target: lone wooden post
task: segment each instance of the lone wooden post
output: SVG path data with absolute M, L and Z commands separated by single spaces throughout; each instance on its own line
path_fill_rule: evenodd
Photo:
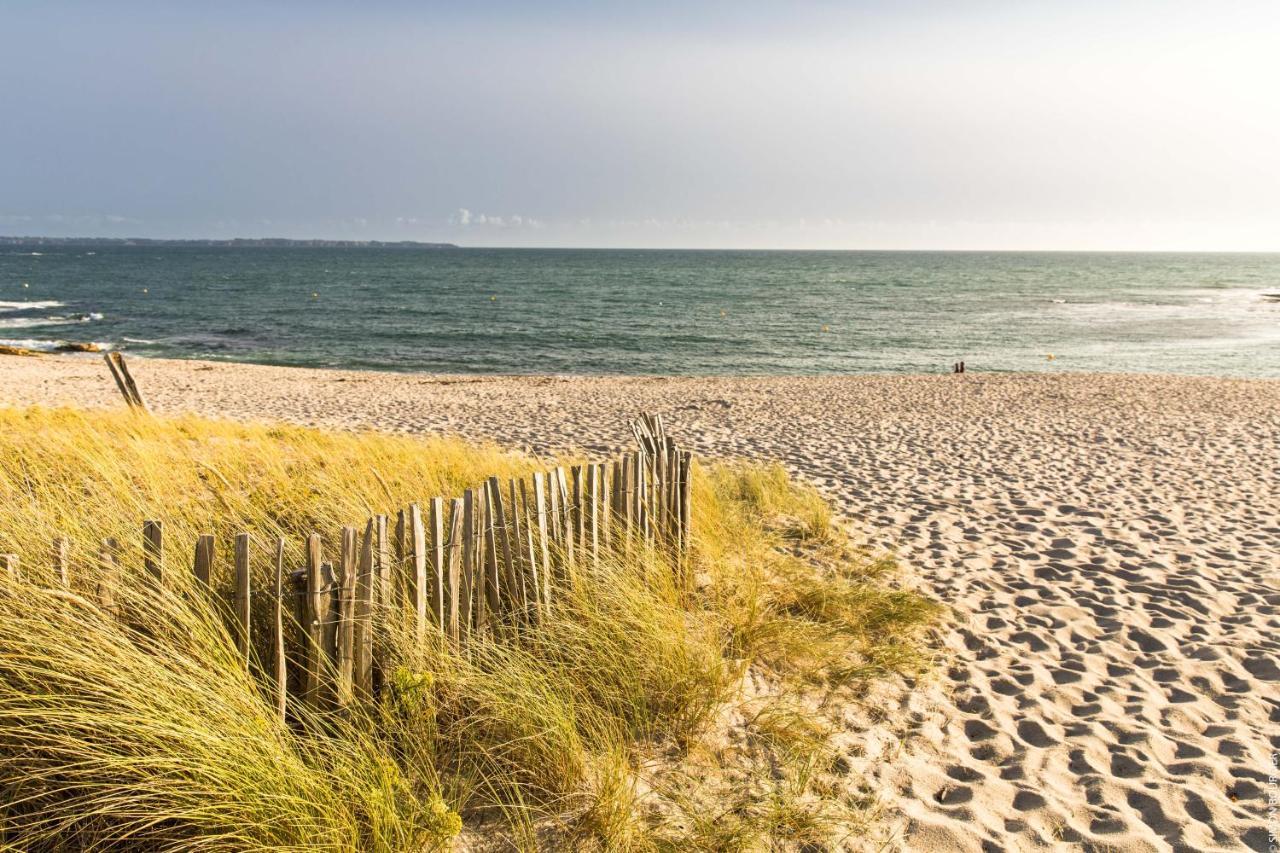
M 12 583 L 16 583 L 20 580 L 19 565 L 19 558 L 17 554 L 0 554 L 0 574 L 8 581 Z
M 128 369 L 123 354 L 114 351 L 104 353 L 104 357 L 120 391 L 130 409 L 149 414 L 149 409 Z
M 237 648 L 243 658 L 248 660 L 250 648 L 251 596 L 250 583 L 250 538 L 248 533 L 238 533 L 235 539 L 234 552 L 234 565 L 235 587 L 234 600 L 235 634 Z
M 163 526 L 161 522 L 156 520 L 146 520 L 143 525 L 144 567 L 152 581 L 157 585 L 161 584 L 163 580 Z

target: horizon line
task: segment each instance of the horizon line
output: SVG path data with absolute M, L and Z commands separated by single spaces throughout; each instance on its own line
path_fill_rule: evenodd
M 671 246 L 583 245 L 554 244 L 536 245 L 466 245 L 443 239 L 433 240 L 414 238 L 291 237 L 274 236 L 198 237 L 91 236 L 85 235 L 71 236 L 26 234 L 22 235 L 0 235 L 0 241 L 13 241 L 10 245 L 29 241 L 52 240 L 70 243 L 77 241 L 94 241 L 116 243 L 139 241 L 158 243 L 259 241 L 356 243 L 380 243 L 392 248 L 397 244 L 415 244 L 420 247 L 459 250 L 566 251 L 732 252 L 782 253 L 787 252 L 866 253 L 928 253 L 1085 254 L 1280 254 L 1280 249 L 1200 248 L 1181 249 L 1155 248 L 1054 248 L 966 247 L 962 248 L 846 247 Z M 295 248 L 326 248 L 299 246 Z

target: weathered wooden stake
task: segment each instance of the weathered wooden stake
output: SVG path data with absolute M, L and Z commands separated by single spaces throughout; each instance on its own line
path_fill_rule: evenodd
M 680 453 L 680 546 L 682 553 L 687 552 L 690 546 L 691 538 L 691 471 L 692 453 L 685 451 Z
M 465 534 L 464 521 L 464 501 L 460 498 L 452 500 L 448 546 L 446 558 L 447 570 L 445 577 L 447 584 L 446 610 L 447 614 L 447 633 L 451 640 L 458 642 L 461 638 L 460 626 L 463 544 Z
M 366 525 L 359 553 L 353 611 L 354 625 L 354 651 L 353 674 L 355 696 L 362 701 L 369 701 L 373 696 L 374 646 L 374 616 L 376 612 L 374 597 L 377 578 L 375 567 L 375 539 L 377 535 L 377 519 L 370 519 Z
M 409 527 L 412 580 L 410 586 L 413 616 L 416 636 L 420 639 L 425 637 L 427 622 L 428 601 L 427 566 L 427 550 L 426 535 L 420 508 L 417 503 L 410 504 L 408 523 Z
M 497 563 L 501 580 L 499 591 L 497 612 L 504 615 L 516 606 L 516 588 L 514 582 L 513 557 L 510 539 L 508 514 L 505 510 L 500 482 L 496 476 L 488 479 L 490 522 L 497 548 Z
M 431 499 L 429 506 L 429 522 L 431 565 L 430 607 L 433 623 L 437 629 L 444 633 L 446 629 L 445 590 L 445 527 L 443 498 L 436 497 Z
M 235 537 L 234 560 L 235 591 L 234 595 L 235 637 L 238 651 L 247 661 L 250 649 L 251 594 L 250 585 L 250 538 L 248 533 L 240 533 Z
M 461 635 L 464 640 L 469 636 L 475 623 L 475 579 L 477 575 L 479 535 L 476 497 L 473 489 L 466 489 L 463 498 L 463 542 L 462 571 L 458 587 L 459 607 L 459 618 Z
M 549 605 L 551 601 L 550 558 L 548 539 L 548 526 L 545 482 L 545 478 L 542 472 L 533 473 L 534 507 L 538 537 L 541 590 L 541 599 L 544 606 Z
M 406 512 L 399 509 L 395 526 L 393 543 L 394 547 L 394 575 L 393 586 L 394 604 L 396 608 L 404 608 L 408 606 L 411 600 L 408 581 L 410 573 L 409 563 L 411 552 Z
M 587 464 L 585 468 L 585 505 L 582 510 L 584 518 L 583 522 L 585 561 L 589 560 L 591 565 L 598 568 L 599 562 L 599 509 L 600 487 L 599 479 L 600 467 L 595 464 Z
M 321 690 L 323 677 L 328 658 L 328 652 L 325 642 L 325 628 L 331 607 L 331 597 L 328 585 L 328 564 L 322 562 L 321 540 L 318 534 L 313 533 L 307 539 L 306 562 L 306 622 L 308 641 L 304 687 L 304 699 L 314 707 L 319 707 L 323 701 Z
M 494 506 L 494 497 L 496 477 L 486 484 L 484 492 L 486 505 L 484 529 L 485 542 L 484 553 L 484 572 L 483 593 L 487 601 L 487 610 L 481 614 L 484 618 L 479 622 L 479 627 L 484 627 L 488 619 L 499 620 L 501 613 L 501 598 L 499 562 L 497 542 L 499 538 L 496 527 L 499 522 Z
M 517 613 L 521 619 L 527 617 L 528 601 L 528 592 L 525 575 L 524 541 L 521 506 L 518 498 L 516 481 L 512 478 L 508 483 L 508 491 L 509 503 L 506 507 L 505 516 L 507 523 L 506 527 L 510 541 L 510 550 L 511 558 L 509 584 Z
M 193 568 L 193 572 L 204 593 L 209 594 L 211 590 L 210 580 L 212 568 L 214 562 L 215 546 L 214 536 L 210 534 L 200 534 L 197 539 L 195 546 Z
M 144 568 L 152 581 L 158 585 L 163 582 L 163 526 L 161 522 L 156 520 L 146 520 L 143 525 L 143 540 Z
M 357 580 L 358 551 L 357 534 L 354 527 L 343 526 L 341 540 L 341 559 L 337 573 L 339 617 L 337 635 L 337 698 L 339 706 L 346 707 L 352 703 L 355 659 L 355 596 Z
M 392 606 L 390 543 L 388 537 L 388 525 L 389 521 L 387 515 L 376 515 L 375 520 L 376 545 L 374 552 L 375 591 L 373 600 L 379 609 L 386 609 Z
M 524 538 L 521 542 L 522 562 L 524 566 L 524 579 L 526 583 L 526 605 L 532 616 L 536 616 L 542 601 L 541 585 L 542 576 L 538 568 L 538 560 L 534 542 L 534 527 L 537 522 L 533 499 L 526 481 L 523 477 L 520 481 L 521 523 Z
M 273 683 L 277 719 L 283 723 L 286 717 L 288 682 L 288 672 L 286 655 L 284 619 L 285 597 L 284 564 L 285 540 L 278 537 L 276 545 L 274 589 L 273 650 L 273 660 L 274 664 Z
M 569 568 L 575 563 L 575 542 L 573 514 L 571 510 L 571 494 L 566 477 L 566 473 L 564 467 L 556 467 L 552 487 L 557 489 L 560 510 L 557 516 L 557 524 L 562 533 L 561 545 L 563 552 L 563 562 L 560 578 L 568 577 Z
M 0 576 L 2 576 L 8 581 L 12 583 L 16 583 L 20 580 L 19 563 L 19 558 L 17 554 L 0 554 Z
M 131 406 L 144 413 L 149 413 L 149 409 L 139 390 L 137 385 L 129 370 L 122 353 L 113 351 L 105 354 L 109 362 L 119 373 L 118 385 L 122 382 L 126 392 L 126 398 Z
M 618 487 L 615 474 L 616 462 L 611 465 L 607 463 L 599 463 L 600 472 L 598 476 L 601 491 L 600 498 L 600 517 L 599 522 L 601 534 L 601 547 L 607 551 L 611 550 L 613 545 L 614 509 L 613 491 Z

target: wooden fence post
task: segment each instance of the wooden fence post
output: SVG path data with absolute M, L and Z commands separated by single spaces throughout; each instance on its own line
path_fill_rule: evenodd
M 162 584 L 163 578 L 163 526 L 161 522 L 156 520 L 146 520 L 143 525 L 143 543 L 144 567 L 149 576 L 156 585 Z
M 538 533 L 541 591 L 540 596 L 544 606 L 549 605 L 551 600 L 550 564 L 550 556 L 548 544 L 548 525 L 545 489 L 545 475 L 541 472 L 534 472 L 533 477 L 534 501 L 534 508 Z
M 621 457 L 621 488 L 619 497 L 620 515 L 623 538 L 623 549 L 626 554 L 630 555 L 633 549 L 633 523 L 634 513 L 633 484 L 633 462 L 631 454 L 627 453 Z
M 198 536 L 195 546 L 193 565 L 193 572 L 203 593 L 207 596 L 212 596 L 211 577 L 212 566 L 214 562 L 215 546 L 214 536 L 210 534 L 202 534 Z
M 248 533 L 241 533 L 236 535 L 234 554 L 235 592 L 234 597 L 235 635 L 238 651 L 247 662 L 250 651 L 251 592 L 250 587 L 250 538 Z
M 323 564 L 320 536 L 314 533 L 307 538 L 306 565 L 306 610 L 307 646 L 304 697 L 310 706 L 319 707 L 322 703 L 321 687 L 328 656 L 325 641 L 325 626 L 328 621 L 331 603 L 326 568 L 327 564 Z
M 485 500 L 484 547 L 484 572 L 482 593 L 486 599 L 488 609 L 480 614 L 483 618 L 478 626 L 483 628 L 490 616 L 496 621 L 500 618 L 501 608 L 499 563 L 496 526 L 499 522 L 494 505 L 494 497 L 496 478 L 492 478 L 486 485 L 484 491 Z
M 409 509 L 409 528 L 412 568 L 411 598 L 416 638 L 420 640 L 425 637 L 427 621 L 427 550 L 426 535 L 420 507 L 417 503 L 411 503 Z
M 408 592 L 409 563 L 411 550 L 406 512 L 402 509 L 398 511 L 393 540 L 394 552 L 393 590 L 394 604 L 397 608 L 405 608 L 412 599 Z
M 374 599 L 375 586 L 377 579 L 375 568 L 375 539 L 377 535 L 377 520 L 371 518 L 367 523 L 361 544 L 355 584 L 354 609 L 354 650 L 353 675 L 355 696 L 362 701 L 369 701 L 373 695 L 374 618 L 377 612 Z
M 374 552 L 375 590 L 374 601 L 379 609 L 389 608 L 393 602 L 391 591 L 391 569 L 390 546 L 388 538 L 388 525 L 389 521 L 387 515 L 376 515 L 375 520 L 376 546 Z
M 354 618 L 355 592 L 358 556 L 357 535 L 354 527 L 344 526 L 342 530 L 340 567 L 337 572 L 338 596 L 337 654 L 338 668 L 337 700 L 340 707 L 348 707 L 353 698 L 355 627 Z
M 685 451 L 680 453 L 680 469 L 679 484 L 680 502 L 679 508 L 680 520 L 680 537 L 679 544 L 682 555 L 688 551 L 691 539 L 691 472 L 692 452 Z
M 525 570 L 524 577 L 526 584 L 526 606 L 531 616 L 536 617 L 542 602 L 541 584 L 542 576 L 538 568 L 538 561 L 534 538 L 534 527 L 537 522 L 534 500 L 530 493 L 527 480 L 522 477 L 519 482 L 520 488 L 522 539 L 520 546 Z
M 450 529 L 446 559 L 447 565 L 446 579 L 448 584 L 446 605 L 447 617 L 447 632 L 450 639 L 456 643 L 461 639 L 460 626 L 462 567 L 464 528 L 464 501 L 460 498 L 454 498 L 451 505 Z
M 19 558 L 17 554 L 8 553 L 10 554 L 0 554 L 0 576 L 3 576 L 8 582 L 16 584 L 20 580 L 19 563 Z
M 562 550 L 562 568 L 560 578 L 568 578 L 569 570 L 575 561 L 575 536 L 573 516 L 571 508 L 572 495 L 566 476 L 566 470 L 559 466 L 555 470 L 555 479 L 551 485 L 558 490 L 560 510 L 558 516 L 557 524 L 563 534 L 561 542 Z
M 600 491 L 598 524 L 599 524 L 601 546 L 606 552 L 612 549 L 613 509 L 612 491 L 616 488 L 616 481 L 611 482 L 612 466 L 606 463 L 598 463 L 598 479 Z
M 460 606 L 460 626 L 462 638 L 467 639 L 473 630 L 476 616 L 476 609 L 475 595 L 478 559 L 478 530 L 477 503 L 474 489 L 466 489 L 463 498 L 463 544 L 462 571 L 459 590 Z
M 508 482 L 509 503 L 505 509 L 506 528 L 510 544 L 509 586 L 511 590 L 514 607 L 519 618 L 523 619 L 527 616 L 528 600 L 527 584 L 525 580 L 523 531 L 521 521 L 521 510 L 515 480 L 511 478 Z
M 431 579 L 430 604 L 434 626 L 443 634 L 446 630 L 445 595 L 445 554 L 444 503 L 440 496 L 431 499 L 429 506 L 429 521 L 431 564 Z
M 285 540 L 278 537 L 276 545 L 274 590 L 273 649 L 273 661 L 274 665 L 273 684 L 277 719 L 282 723 L 285 721 L 287 706 L 288 676 L 284 630 L 285 589 L 284 584 L 284 562 Z

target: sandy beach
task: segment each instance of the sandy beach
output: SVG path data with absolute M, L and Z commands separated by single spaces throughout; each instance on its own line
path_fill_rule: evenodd
M 1268 844 L 1268 797 L 1277 797 L 1273 760 L 1280 742 L 1280 381 L 1095 374 L 991 374 L 725 379 L 436 376 L 295 369 L 192 361 L 132 360 L 133 371 L 154 410 L 408 432 L 452 432 L 540 452 L 569 447 L 601 452 L 628 444 L 627 419 L 640 411 L 660 411 L 679 440 L 707 455 L 777 459 L 827 493 L 870 548 L 897 553 L 917 583 L 953 610 L 938 638 L 939 665 L 929 681 L 879 692 L 866 706 L 848 709 L 844 745 L 854 780 L 868 783 L 886 806 L 881 831 L 894 850 L 1264 850 Z M 0 357 L 0 405 L 122 406 L 100 357 Z

